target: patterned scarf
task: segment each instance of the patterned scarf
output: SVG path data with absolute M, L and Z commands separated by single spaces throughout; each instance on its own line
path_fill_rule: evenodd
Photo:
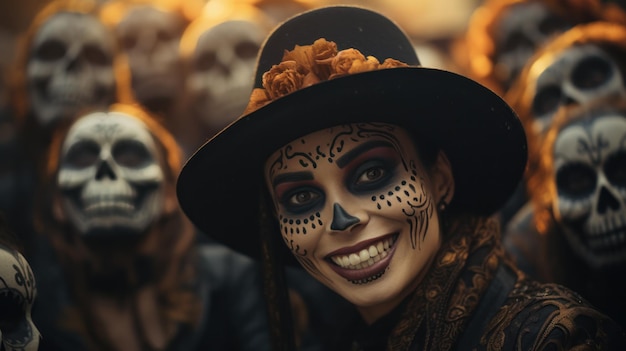
M 466 221 L 456 226 L 451 237 L 443 245 L 424 284 L 418 287 L 411 298 L 399 322 L 390 335 L 386 350 L 408 350 L 412 346 L 422 350 L 451 350 L 462 333 L 468 321 L 494 276 L 496 270 L 504 255 L 500 242 L 498 221 L 492 219 Z

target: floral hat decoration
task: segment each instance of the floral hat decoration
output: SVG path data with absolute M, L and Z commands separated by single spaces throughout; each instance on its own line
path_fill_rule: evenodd
M 307 11 L 280 24 L 265 41 L 258 58 L 253 91 L 248 106 L 241 116 L 198 149 L 182 169 L 177 186 L 177 193 L 182 209 L 200 230 L 236 250 L 254 257 L 261 256 L 259 233 L 260 199 L 265 187 L 263 180 L 263 163 L 274 151 L 297 138 L 315 131 L 349 123 L 383 122 L 403 127 L 417 137 L 422 137 L 437 144 L 447 155 L 453 169 L 456 191 L 449 209 L 488 215 L 499 209 L 508 199 L 521 179 L 527 159 L 526 137 L 518 117 L 502 99 L 490 90 L 470 79 L 448 71 L 421 67 L 413 46 L 404 32 L 394 23 L 379 13 L 357 6 L 330 6 Z M 292 256 L 285 246 L 283 255 Z

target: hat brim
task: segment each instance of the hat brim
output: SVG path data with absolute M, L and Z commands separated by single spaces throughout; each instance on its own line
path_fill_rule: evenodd
M 259 219 L 259 193 L 264 190 L 263 169 L 267 157 L 281 147 L 299 137 L 318 130 L 348 123 L 381 122 L 397 125 L 417 135 L 427 135 L 429 139 L 439 144 L 450 160 L 455 180 L 455 194 L 450 207 L 457 210 L 482 215 L 491 215 L 501 207 L 512 193 L 523 175 L 527 157 L 526 136 L 517 115 L 502 99 L 490 90 L 470 79 L 448 71 L 419 67 L 402 67 L 365 72 L 319 83 L 292 93 L 238 119 L 206 143 L 187 161 L 180 174 L 177 185 L 177 194 L 182 209 L 199 229 L 235 250 L 256 258 L 260 258 Z M 291 256 L 285 246 L 284 254 Z

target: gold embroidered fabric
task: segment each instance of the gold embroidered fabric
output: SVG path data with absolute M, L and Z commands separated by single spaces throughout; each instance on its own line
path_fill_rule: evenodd
M 592 307 L 575 292 L 556 284 L 542 284 L 528 279 L 513 266 L 501 247 L 497 221 L 489 221 L 469 223 L 455 230 L 455 235 L 445 242 L 428 277 L 411 298 L 401 319 L 389 336 L 387 350 L 494 350 L 601 350 L 626 349 L 626 336 L 619 326 L 605 315 Z M 508 266 L 515 273 L 517 281 L 503 304 L 490 321 L 482 321 L 485 327 L 477 345 L 456 345 L 468 326 L 468 322 L 475 323 L 471 318 L 492 280 L 500 263 Z

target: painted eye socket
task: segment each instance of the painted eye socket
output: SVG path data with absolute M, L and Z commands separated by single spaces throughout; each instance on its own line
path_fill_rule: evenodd
M 562 97 L 562 92 L 560 87 L 553 85 L 546 87 L 542 88 L 537 94 L 533 100 L 532 107 L 532 111 L 535 116 L 542 117 L 546 118 L 546 114 L 552 113 L 557 110 L 557 109 L 561 103 Z
M 131 168 L 140 168 L 151 162 L 152 158 L 145 145 L 135 140 L 122 140 L 115 145 L 112 151 L 114 158 L 120 165 Z
M 618 186 L 623 188 L 626 187 L 626 151 L 619 151 L 608 158 L 606 162 L 604 167 L 605 173 L 608 179 L 613 185 Z
M 317 190 L 313 188 L 309 187 L 301 188 L 294 189 L 286 193 L 283 197 L 281 202 L 287 211 L 293 213 L 303 213 L 309 211 L 313 208 L 319 203 L 323 200 L 323 195 Z
M 66 44 L 58 40 L 52 39 L 45 42 L 35 50 L 34 56 L 40 60 L 50 62 L 55 61 L 64 57 L 67 51 L 67 47 Z
M 67 166 L 72 168 L 81 169 L 95 164 L 98 159 L 100 151 L 99 145 L 94 142 L 90 141 L 81 141 L 73 145 L 72 145 L 64 158 L 63 163 Z
M 238 43 L 235 47 L 235 51 L 237 56 L 244 59 L 255 58 L 260 48 L 258 47 L 260 46 L 255 43 L 250 41 L 244 41 L 240 43 Z
M 572 74 L 572 80 L 575 85 L 581 89 L 592 89 L 597 88 L 608 82 L 614 73 L 613 68 L 610 62 L 602 57 L 588 57 L 583 60 L 577 65 Z
M 583 198 L 590 195 L 595 189 L 597 181 L 597 175 L 595 171 L 586 165 L 578 163 L 573 163 L 563 167 L 557 172 L 556 181 L 558 193 L 574 199 L 579 198 Z

